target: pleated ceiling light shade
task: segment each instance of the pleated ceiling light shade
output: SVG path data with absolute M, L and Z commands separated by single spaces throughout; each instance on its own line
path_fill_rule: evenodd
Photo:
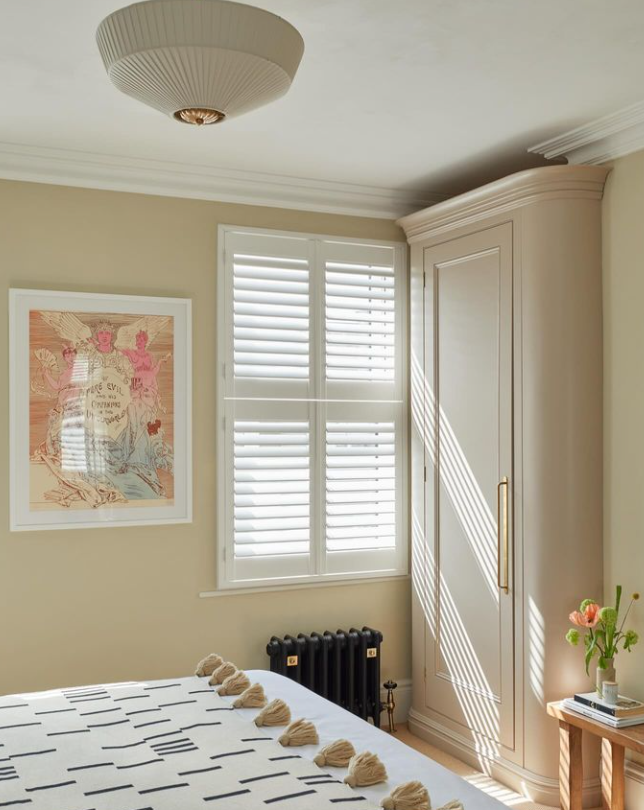
M 282 96 L 288 91 L 303 55 L 304 43 L 298 31 L 283 19 L 269 12 L 248 5 L 220 0 L 146 0 L 116 11 L 103 20 L 97 29 L 97 42 L 108 76 L 118 89 L 130 96 L 185 123 L 200 125 L 215 123 L 266 104 Z

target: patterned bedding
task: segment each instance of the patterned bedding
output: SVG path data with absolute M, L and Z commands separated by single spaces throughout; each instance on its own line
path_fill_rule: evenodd
M 203 680 L 194 677 L 146 684 L 135 683 L 62 690 L 42 696 L 0 699 L 0 808 L 11 807 L 33 810 L 114 810 L 216 808 L 247 810 L 258 808 L 304 808 L 318 810 L 348 806 L 361 810 L 376 807 L 370 801 L 300 755 L 296 747 L 284 747 L 250 720 L 243 718 Z
M 458 797 L 467 810 L 502 810 L 503 805 L 446 769 L 387 734 L 288 679 L 270 672 L 256 670 L 247 673 L 252 683 L 261 682 L 269 698 L 283 698 L 291 708 L 293 719 L 304 717 L 315 722 L 320 738 L 320 746 L 283 747 L 276 741 L 284 727 L 257 728 L 253 722 L 258 710 L 231 708 L 234 698 L 220 697 L 204 677 L 72 688 L 20 696 L 0 697 L 0 807 L 34 810 L 192 810 L 196 808 L 223 808 L 227 810 L 315 810 L 319 808 L 373 809 L 397 785 L 417 778 L 429 788 L 433 808 Z M 351 740 L 358 751 L 370 750 L 378 754 L 388 769 L 388 783 L 353 790 L 342 783 L 347 769 L 316 766 L 312 761 L 319 747 L 341 737 Z

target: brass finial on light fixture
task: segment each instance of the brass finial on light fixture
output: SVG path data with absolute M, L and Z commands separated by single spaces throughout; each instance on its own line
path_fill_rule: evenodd
M 225 115 L 219 111 L 199 108 L 185 108 L 174 113 L 174 117 L 178 120 L 185 123 L 198 126 L 209 125 L 221 122 L 225 119 Z

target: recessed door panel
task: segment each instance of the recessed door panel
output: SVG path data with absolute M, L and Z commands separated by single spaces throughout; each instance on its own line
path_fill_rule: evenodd
M 426 550 L 433 605 L 427 612 L 426 706 L 459 724 L 480 743 L 514 748 L 513 633 L 511 535 L 512 431 L 512 225 L 505 224 L 425 250 L 426 398 L 431 440 L 428 452 Z

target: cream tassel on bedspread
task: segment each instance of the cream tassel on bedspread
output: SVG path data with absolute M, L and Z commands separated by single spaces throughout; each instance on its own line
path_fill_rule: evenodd
M 410 781 L 394 788 L 390 795 L 386 797 L 381 801 L 381 805 L 384 810 L 431 810 L 430 798 L 427 790 L 421 782 L 417 781 Z
M 289 725 L 291 718 L 290 708 L 283 700 L 278 698 L 270 702 L 257 716 L 254 721 L 258 727 L 265 726 L 276 726 Z
M 354 747 L 350 741 L 344 739 L 340 739 L 323 747 L 314 758 L 314 762 L 320 767 L 327 765 L 333 767 L 346 767 L 356 752 Z
M 210 685 L 214 685 L 221 684 L 228 677 L 237 671 L 237 667 L 231 662 L 225 662 L 215 669 L 209 682 Z
M 421 782 L 417 781 L 411 781 L 395 787 L 390 795 L 386 797 L 381 801 L 381 805 L 384 810 L 432 810 L 430 798 L 427 790 Z M 435 810 L 464 810 L 463 803 L 459 800 L 453 800 Z
M 293 746 L 316 745 L 319 743 L 319 739 L 316 727 L 312 722 L 302 719 L 298 719 L 291 724 L 279 738 L 278 741 L 282 746 Z
M 224 680 L 221 686 L 217 691 L 220 696 L 230 696 L 239 695 L 245 691 L 250 685 L 250 681 L 245 672 L 238 670 Z
M 387 773 L 385 767 L 377 755 L 367 751 L 354 756 L 349 763 L 348 770 L 348 775 L 343 781 L 351 787 L 362 786 L 368 786 L 387 781 Z
M 261 708 L 265 706 L 267 702 L 267 700 L 263 686 L 259 683 L 255 683 L 244 691 L 233 703 L 233 708 Z
M 212 653 L 200 661 L 196 668 L 195 675 L 199 677 L 205 676 L 209 676 L 224 662 L 222 657 L 214 653 Z

